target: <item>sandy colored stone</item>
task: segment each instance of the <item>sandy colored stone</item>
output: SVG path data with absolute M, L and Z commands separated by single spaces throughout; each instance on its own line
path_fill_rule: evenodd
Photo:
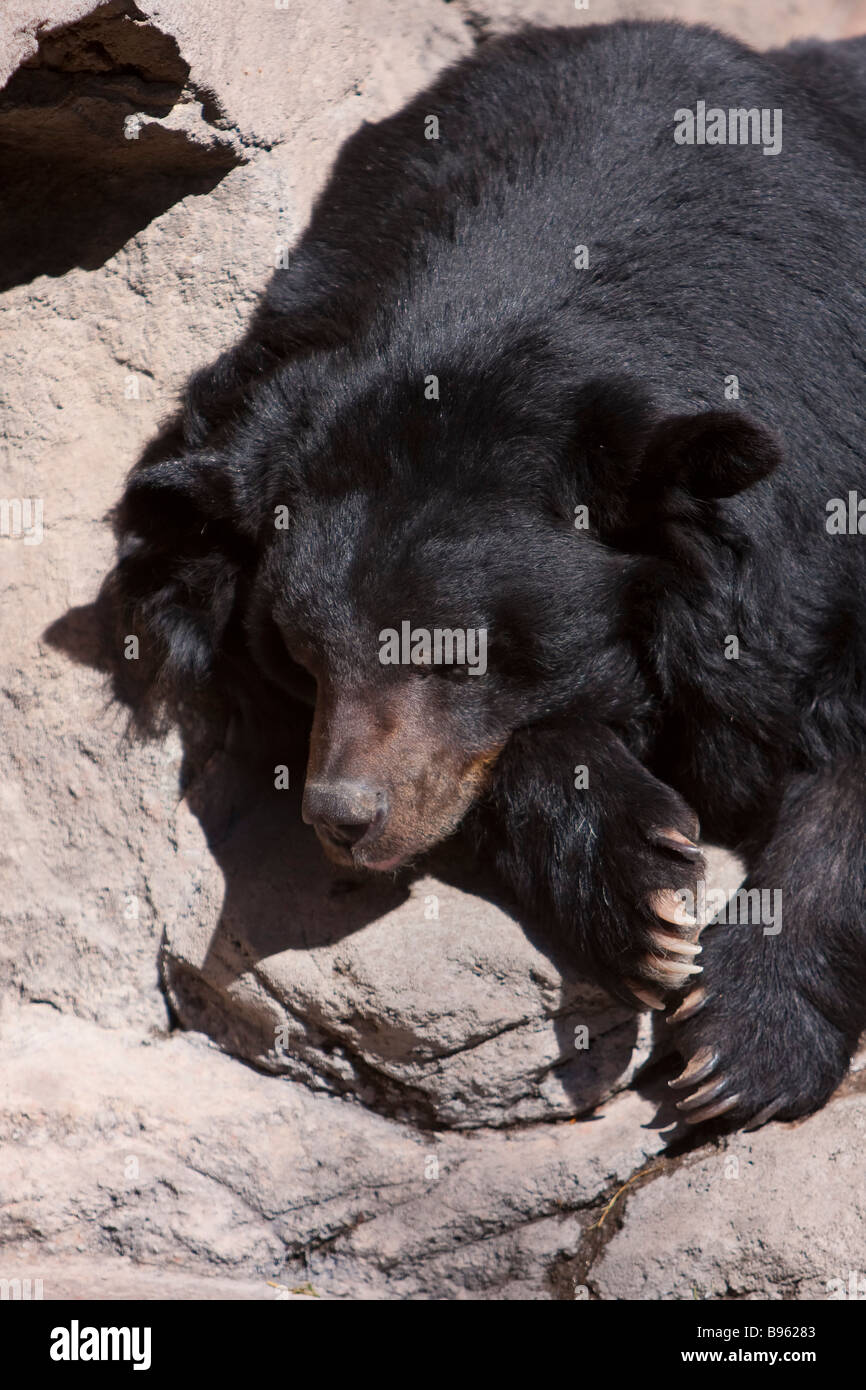
M 862 1283 L 858 1298 L 866 1297 L 862 1236 L 866 1219 L 866 1175 L 861 1161 L 866 1130 L 866 1095 L 861 1089 L 840 1097 L 808 1122 L 772 1125 L 752 1135 L 733 1136 L 717 1149 L 692 1155 L 670 1174 L 656 1179 L 629 1196 L 625 1221 L 591 1271 L 590 1288 L 604 1299 L 837 1299 Z

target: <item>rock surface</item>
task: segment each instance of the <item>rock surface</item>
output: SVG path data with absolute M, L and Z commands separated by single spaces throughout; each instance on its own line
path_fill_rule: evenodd
M 580 23 L 610 17 L 555 0 L 343 0 L 338 20 L 330 7 L 235 6 L 226 0 L 8 0 L 0 19 L 0 137 L 15 198 L 6 198 L 0 231 L 5 337 L 2 496 L 41 505 L 41 532 L 0 537 L 0 723 L 7 773 L 1 780 L 0 1014 L 0 1279 L 43 1279 L 45 1297 L 623 1298 L 818 1297 L 862 1262 L 863 1180 L 854 1160 L 866 1122 L 866 1101 L 856 1078 L 813 1120 L 672 1155 L 658 1126 L 659 1067 L 630 1090 L 653 1045 L 650 1023 L 617 1009 L 551 952 L 540 924 L 518 923 L 479 869 L 436 857 L 416 881 L 359 885 L 333 874 L 297 815 L 302 767 L 290 752 L 292 791 L 275 791 L 272 764 L 243 762 L 219 750 L 192 776 L 180 735 L 135 743 L 105 693 L 92 603 L 112 553 L 104 516 L 189 372 L 236 338 L 280 251 L 297 237 L 339 144 L 361 122 L 390 113 L 446 64 L 518 18 Z M 694 0 L 679 15 L 717 21 L 758 42 L 866 29 L 862 5 L 714 7 Z M 736 865 L 717 859 L 718 881 L 735 887 Z M 579 1025 L 587 1025 L 589 1047 L 574 1046 Z
M 532 938 L 484 889 L 479 873 L 465 872 L 463 884 L 430 875 L 402 883 L 350 882 L 327 864 L 300 818 L 299 792 L 273 790 L 272 767 L 240 768 L 224 755 L 215 756 L 189 795 L 195 805 L 220 806 L 223 835 L 208 821 L 207 836 L 186 803 L 179 808 L 174 827 L 180 856 L 190 866 L 187 875 L 171 873 L 155 887 L 158 916 L 166 925 L 163 949 L 164 978 L 170 1003 L 185 1025 L 213 1036 L 236 1055 L 320 1089 L 359 1096 L 369 1107 L 435 1128 L 497 1126 L 574 1116 L 628 1083 L 651 1050 L 650 1022 L 618 1007 L 550 957 L 540 936 Z M 588 1028 L 588 1047 L 575 1046 L 579 1026 Z M 302 786 L 303 767 L 292 780 Z M 214 856 L 223 875 L 212 872 Z
M 560 1265 L 578 1249 L 594 1203 L 663 1148 L 661 1134 L 650 1126 L 655 1106 L 629 1091 L 588 1125 L 562 1124 L 465 1134 L 432 1133 L 374 1114 L 357 1102 L 314 1093 L 304 1085 L 256 1073 L 222 1054 L 200 1035 L 176 1033 L 156 1039 L 123 1029 L 108 1030 L 40 1004 L 8 1011 L 1 1030 L 4 1061 L 0 1115 L 0 1238 L 3 1277 L 41 1279 L 48 1299 L 52 1259 L 73 1254 L 116 1257 L 162 1268 L 213 1272 L 247 1281 L 254 1274 L 292 1288 L 311 1282 L 316 1291 L 340 1297 L 549 1297 Z
M 592 1269 L 593 1292 L 604 1299 L 823 1299 L 849 1296 L 866 1297 L 862 1236 L 866 1215 L 862 1157 L 866 1124 L 866 1100 L 861 1075 L 858 1086 L 850 1078 L 831 1106 L 818 1118 L 800 1124 L 772 1126 L 754 1136 L 738 1135 L 713 1152 L 692 1154 L 686 1162 L 637 1191 L 630 1200 L 627 1220 Z

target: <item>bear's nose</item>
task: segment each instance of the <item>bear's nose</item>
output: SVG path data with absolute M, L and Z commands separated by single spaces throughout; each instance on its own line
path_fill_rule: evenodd
M 361 781 L 339 780 L 330 782 L 315 782 L 306 786 L 302 806 L 302 817 L 305 822 L 325 831 L 329 838 L 342 847 L 349 847 L 358 843 L 373 826 L 381 824 L 387 812 L 387 796 L 383 789 L 375 788 Z

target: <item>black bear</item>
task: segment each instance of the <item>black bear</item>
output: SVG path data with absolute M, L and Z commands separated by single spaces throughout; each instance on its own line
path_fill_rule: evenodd
M 116 514 L 122 630 L 140 633 L 142 662 L 156 699 L 210 689 L 240 696 L 253 680 L 314 705 L 303 815 L 335 861 L 390 872 L 462 826 L 532 914 L 567 941 L 588 972 L 632 1005 L 677 1006 L 670 1020 L 688 1068 L 677 1082 L 686 1118 L 740 1124 L 804 1115 L 824 1103 L 842 1077 L 866 1019 L 866 558 L 863 229 L 866 224 L 866 40 L 757 54 L 707 29 L 634 21 L 580 29 L 530 30 L 484 44 L 400 112 L 349 139 L 287 269 L 277 271 L 243 341 L 189 382 L 182 410 L 134 469 Z M 701 866 L 697 818 L 707 836 L 744 856 L 750 905 L 771 897 L 780 910 L 711 926 L 697 945 Z

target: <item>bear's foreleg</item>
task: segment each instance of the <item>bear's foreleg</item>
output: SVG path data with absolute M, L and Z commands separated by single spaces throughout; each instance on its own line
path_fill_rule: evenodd
M 566 943 L 583 969 L 620 999 L 662 1009 L 665 995 L 700 973 L 697 926 L 683 906 L 693 901 L 704 861 L 695 843 L 698 821 L 680 796 L 646 770 L 613 731 L 600 724 L 542 723 L 515 732 L 498 759 L 488 791 L 472 820 L 484 854 L 491 859 L 522 905 Z
M 855 758 L 814 775 L 797 775 L 785 790 L 776 820 L 744 848 L 749 872 L 745 885 L 702 936 L 704 975 L 671 1018 L 680 1050 L 690 1061 L 683 1076 L 670 1084 L 685 1097 L 678 1102 L 685 1118 L 694 1123 L 724 1115 L 731 1121 L 755 1127 L 773 1117 L 791 1119 L 819 1109 L 842 1079 L 866 1021 L 866 758 Z

